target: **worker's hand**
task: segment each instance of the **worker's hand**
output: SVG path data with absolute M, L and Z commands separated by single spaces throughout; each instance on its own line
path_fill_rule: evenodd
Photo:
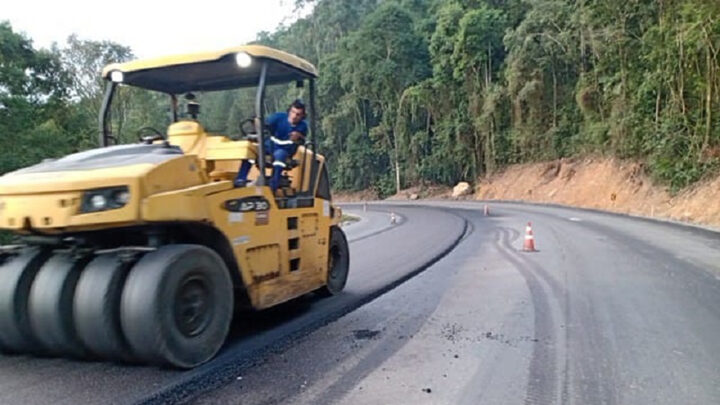
M 304 143 L 305 139 L 305 137 L 302 133 L 297 131 L 294 131 L 290 133 L 290 139 L 294 142 L 300 144 Z

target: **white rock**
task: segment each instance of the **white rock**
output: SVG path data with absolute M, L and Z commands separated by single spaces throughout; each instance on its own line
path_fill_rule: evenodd
M 453 189 L 452 195 L 453 197 L 457 197 L 467 195 L 472 193 L 472 189 L 469 183 L 465 182 L 459 182 Z

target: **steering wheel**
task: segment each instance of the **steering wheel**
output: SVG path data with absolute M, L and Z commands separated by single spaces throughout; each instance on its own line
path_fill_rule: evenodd
M 255 121 L 254 118 L 249 118 L 240 122 L 239 127 L 241 133 L 244 139 L 249 137 L 249 135 L 254 134 L 255 127 L 254 124 Z M 250 128 L 245 128 L 249 126 L 250 124 Z
M 138 137 L 140 141 L 147 144 L 151 144 L 156 141 L 161 140 L 165 140 L 165 135 L 157 129 L 148 126 L 146 127 L 140 128 L 137 132 Z

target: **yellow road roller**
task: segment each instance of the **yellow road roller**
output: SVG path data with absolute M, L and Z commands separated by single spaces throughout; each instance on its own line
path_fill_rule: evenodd
M 0 352 L 4 354 L 33 354 L 107 360 L 190 368 L 211 360 L 225 342 L 235 309 L 265 309 L 314 291 L 321 295 L 338 294 L 344 287 L 348 276 L 349 254 L 346 237 L 340 228 L 341 210 L 332 203 L 327 164 L 314 145 L 316 129 L 315 86 L 317 71 L 311 63 L 287 53 L 260 45 L 246 45 L 217 51 L 179 55 L 108 65 L 102 73 L 107 85 L 99 117 L 99 147 L 8 173 L 0 177 L 0 228 L 13 232 L 14 244 L 0 247 Z M 273 135 L 265 124 L 266 86 L 278 84 L 294 85 L 308 92 L 309 139 L 282 166 L 282 181 L 275 189 L 268 186 L 272 168 L 263 144 Z M 113 102 L 120 86 L 130 86 L 168 96 L 172 121 L 165 131 L 144 129 L 136 143 L 120 144 L 111 124 Z M 237 135 L 209 133 L 198 118 L 198 104 L 191 95 L 245 88 L 254 96 L 254 110 Z M 237 186 L 233 181 L 242 161 L 253 162 L 247 185 Z M 180 96 L 187 102 L 187 112 L 178 110 Z

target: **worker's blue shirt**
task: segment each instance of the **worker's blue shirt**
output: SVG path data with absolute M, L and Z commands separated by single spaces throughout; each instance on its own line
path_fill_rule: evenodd
M 307 122 L 304 120 L 300 121 L 297 125 L 291 125 L 288 119 L 288 112 L 278 112 L 268 117 L 266 123 L 270 129 L 271 135 L 270 141 L 269 143 L 273 145 L 273 149 L 278 146 L 294 153 L 297 146 L 290 138 L 290 134 L 296 131 L 301 133 L 306 137 L 308 130 Z

